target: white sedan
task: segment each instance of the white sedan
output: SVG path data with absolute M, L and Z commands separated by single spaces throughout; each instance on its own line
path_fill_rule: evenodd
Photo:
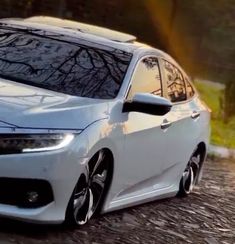
M 82 226 L 97 212 L 107 212 L 162 198 L 188 195 L 200 179 L 207 150 L 210 131 L 210 110 L 200 99 L 188 76 L 172 57 L 161 51 L 136 41 L 134 36 L 80 23 L 48 17 L 38 17 L 26 19 L 4 19 L 0 21 L 0 215 L 30 222 L 43 223 L 59 223 L 66 222 Z

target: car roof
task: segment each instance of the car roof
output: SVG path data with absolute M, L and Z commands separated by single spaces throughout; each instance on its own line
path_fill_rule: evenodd
M 52 17 L 44 16 L 34 16 L 25 19 L 21 18 L 10 18 L 0 19 L 0 25 L 12 25 L 13 27 L 17 26 L 23 28 L 31 28 L 35 29 L 63 35 L 63 36 L 68 37 L 76 38 L 85 45 L 85 44 L 90 43 L 93 47 L 98 46 L 117 49 L 130 53 L 134 54 L 136 52 L 139 57 L 150 54 L 154 54 L 158 56 L 163 58 L 167 58 L 175 64 L 179 65 L 171 56 L 161 50 L 152 47 L 146 44 L 137 41 L 136 37 L 132 35 L 112 30 L 105 28 L 74 21 Z
M 141 43 L 136 41 L 136 37 L 132 35 L 127 34 L 101 27 L 86 24 L 78 22 L 51 17 L 43 16 L 35 16 L 28 18 L 24 19 L 16 18 L 12 18 L 0 19 L 0 24 L 5 25 L 17 26 L 23 28 L 32 28 L 59 34 L 72 37 L 81 40 L 86 41 L 95 45 L 96 44 L 106 46 L 124 51 L 131 53 L 134 53 L 137 49 L 149 47 L 148 45 Z
M 24 21 L 34 23 L 38 23 L 50 25 L 65 28 L 79 31 L 85 33 L 95 35 L 101 37 L 103 37 L 110 40 L 121 42 L 126 42 L 133 43 L 137 39 L 135 36 L 128 34 L 116 31 L 101 27 L 83 23 L 70 20 L 57 18 L 53 17 L 43 16 L 35 16 L 28 18 L 24 19 Z

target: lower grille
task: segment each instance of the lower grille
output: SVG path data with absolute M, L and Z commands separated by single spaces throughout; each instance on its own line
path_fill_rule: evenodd
M 44 206 L 48 204 L 53 201 L 53 194 L 51 186 L 48 182 L 44 180 L 32 179 L 4 178 L 0 178 L 0 204 L 5 204 L 17 206 L 23 208 L 35 208 Z

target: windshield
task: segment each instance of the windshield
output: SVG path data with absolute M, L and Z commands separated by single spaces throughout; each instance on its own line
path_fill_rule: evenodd
M 116 97 L 121 86 L 124 77 L 132 56 L 131 54 L 123 51 L 108 47 L 87 42 L 90 45 L 84 45 L 84 40 L 80 43 L 78 38 L 72 38 L 68 41 L 68 36 L 64 36 L 60 34 L 50 33 L 40 30 L 34 30 L 26 28 L 19 28 L 12 26 L 0 24 L 0 77 L 21 83 L 43 88 L 62 93 L 77 96 L 93 98 L 110 99 Z

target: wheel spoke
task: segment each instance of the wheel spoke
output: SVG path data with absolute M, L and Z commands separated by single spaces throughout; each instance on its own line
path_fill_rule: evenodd
M 85 168 L 86 173 L 85 174 L 86 182 L 90 181 L 89 180 L 90 174 L 90 170 L 88 165 L 86 165 Z
M 198 155 L 196 155 L 192 157 L 190 162 L 192 170 L 193 170 L 193 184 L 194 186 L 197 180 L 198 175 L 200 170 L 200 165 L 201 157 L 199 153 Z
M 74 208 L 79 208 L 77 209 L 82 208 L 80 207 L 84 204 L 86 197 L 86 193 L 87 195 L 86 189 L 83 189 L 83 190 L 79 192 L 74 194 Z
M 78 218 L 85 219 L 84 213 L 85 215 L 84 208 L 85 204 L 86 206 L 86 202 L 88 197 L 88 193 L 87 189 L 85 189 L 81 192 L 77 193 L 75 193 L 74 198 L 74 216 L 77 222 L 79 222 Z
M 192 192 L 194 185 L 194 172 L 191 166 L 190 168 L 190 184 L 189 191 Z
M 195 152 L 193 156 L 191 157 L 185 170 L 181 179 L 181 181 L 180 186 L 182 190 L 180 190 L 182 193 L 182 195 L 186 195 L 190 194 L 193 190 L 194 187 L 197 182 L 197 178 L 200 171 L 201 155 Z
M 91 189 L 89 187 L 89 196 L 90 194 L 89 200 L 89 204 L 87 216 L 87 222 L 92 216 L 94 211 L 93 206 L 94 208 L 94 199 L 93 194 Z
M 101 174 L 97 174 L 93 176 L 90 187 L 92 191 L 94 199 L 94 206 L 96 207 L 100 200 L 105 186 L 105 183 L 107 175 L 107 170 L 104 170 Z
M 186 170 L 183 174 L 183 185 L 185 186 L 187 180 L 188 180 L 190 172 L 188 171 L 190 170 Z
M 100 164 L 103 160 L 104 158 L 104 154 L 103 150 L 100 150 L 98 153 L 98 158 L 94 165 L 93 169 L 90 170 L 90 174 L 92 178 L 98 168 Z
M 92 217 L 94 210 L 94 201 L 93 194 L 91 190 L 92 189 L 87 189 L 85 199 L 83 202 L 82 206 L 78 207 L 74 209 L 74 215 L 76 220 L 79 225 L 83 225 Z
M 192 157 L 190 161 L 191 165 L 195 166 L 198 170 L 199 169 L 200 159 L 200 155 L 198 155 L 193 157 Z
M 183 186 L 185 190 L 187 193 L 188 194 L 193 190 L 194 184 L 194 172 L 192 167 L 191 167 L 187 169 L 186 169 L 184 173 L 183 174 Z
M 82 206 L 79 209 L 79 207 L 75 209 L 74 213 L 75 217 L 76 220 L 79 225 L 82 225 L 86 223 L 87 221 L 87 216 L 89 204 L 89 193 L 88 190 L 84 201 Z
M 101 173 L 103 174 L 97 174 L 93 175 L 92 182 L 92 184 L 98 184 L 103 190 L 105 182 L 107 175 L 107 170 L 105 170 Z

